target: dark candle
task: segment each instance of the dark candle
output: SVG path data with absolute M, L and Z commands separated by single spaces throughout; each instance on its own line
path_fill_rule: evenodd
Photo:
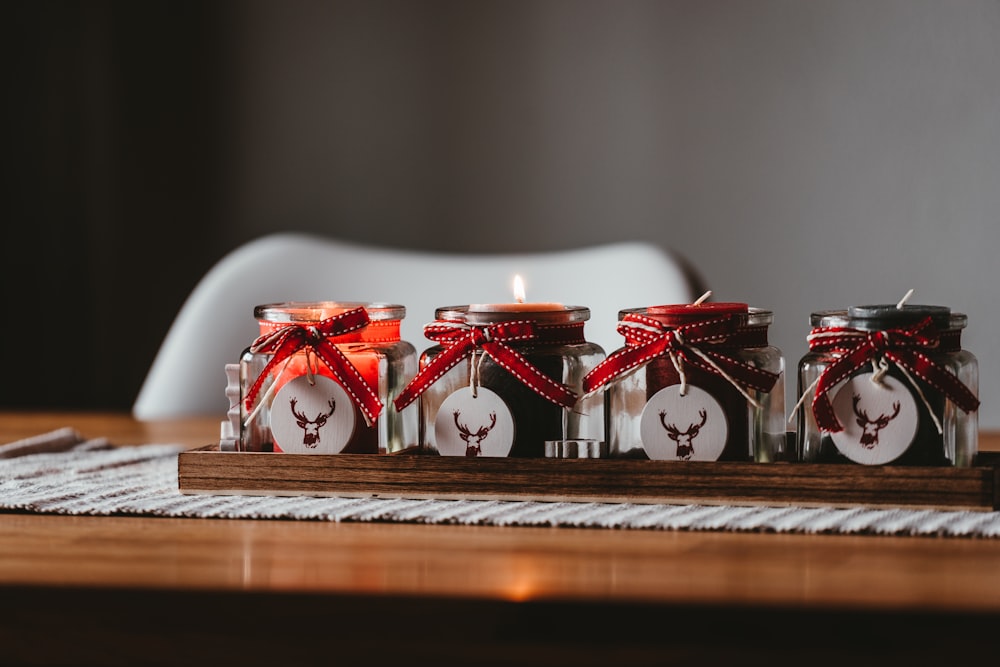
M 798 385 L 803 407 L 798 413 L 797 448 L 801 461 L 924 466 L 972 465 L 977 449 L 978 364 L 974 356 L 960 348 L 960 333 L 966 322 L 965 316 L 940 306 L 902 304 L 857 306 L 841 311 L 816 311 L 811 316 L 810 350 L 799 362 Z

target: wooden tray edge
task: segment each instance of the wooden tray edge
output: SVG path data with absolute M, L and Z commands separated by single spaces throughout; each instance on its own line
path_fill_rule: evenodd
M 562 502 L 624 502 L 638 504 L 688 504 L 819 507 L 865 507 L 991 511 L 999 509 L 1000 469 L 996 464 L 1000 456 L 984 458 L 971 468 L 857 466 L 846 464 L 760 463 L 717 463 L 598 459 L 473 459 L 416 455 L 383 456 L 369 455 L 286 455 L 262 453 L 221 452 L 215 444 L 178 454 L 178 489 L 183 494 L 343 497 Z

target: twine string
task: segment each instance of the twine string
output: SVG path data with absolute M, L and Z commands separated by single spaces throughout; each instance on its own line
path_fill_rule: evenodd
M 292 360 L 290 356 L 283 364 L 278 372 L 273 379 L 264 393 L 257 402 L 254 408 L 247 416 L 243 423 L 244 428 L 248 427 L 265 404 L 269 404 L 281 377 L 283 376 Z

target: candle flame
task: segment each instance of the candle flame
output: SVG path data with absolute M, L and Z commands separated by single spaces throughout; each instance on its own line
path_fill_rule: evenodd
M 524 283 L 520 275 L 515 275 L 513 282 L 513 290 L 515 301 L 518 303 L 524 303 L 526 297 Z

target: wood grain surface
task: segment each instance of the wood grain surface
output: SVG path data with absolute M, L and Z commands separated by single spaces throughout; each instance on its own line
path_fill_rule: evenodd
M 220 451 L 212 448 L 181 452 L 178 462 L 179 489 L 185 493 L 216 493 L 258 495 L 295 495 L 504 500 L 584 501 L 651 503 L 730 503 L 813 506 L 886 506 L 990 510 L 998 507 L 998 473 L 991 454 L 984 454 L 982 464 L 969 468 L 874 466 L 839 464 L 745 463 L 586 459 L 477 458 L 412 455 L 390 456 L 352 455 L 292 455 Z
M 0 514 L 0 665 L 398 665 L 402 664 L 583 666 L 689 664 L 931 665 L 971 663 L 995 654 L 995 629 L 1000 623 L 1000 540 L 986 539 L 519 527 L 441 526 L 293 521 Z M 145 442 L 150 430 L 125 415 L 20 415 L 0 412 L 0 435 L 73 426 L 93 437 L 112 432 L 123 444 Z M 192 446 L 217 438 L 217 423 L 184 421 L 156 432 L 170 441 L 191 437 Z M 1000 439 L 986 434 L 982 444 L 993 451 Z

